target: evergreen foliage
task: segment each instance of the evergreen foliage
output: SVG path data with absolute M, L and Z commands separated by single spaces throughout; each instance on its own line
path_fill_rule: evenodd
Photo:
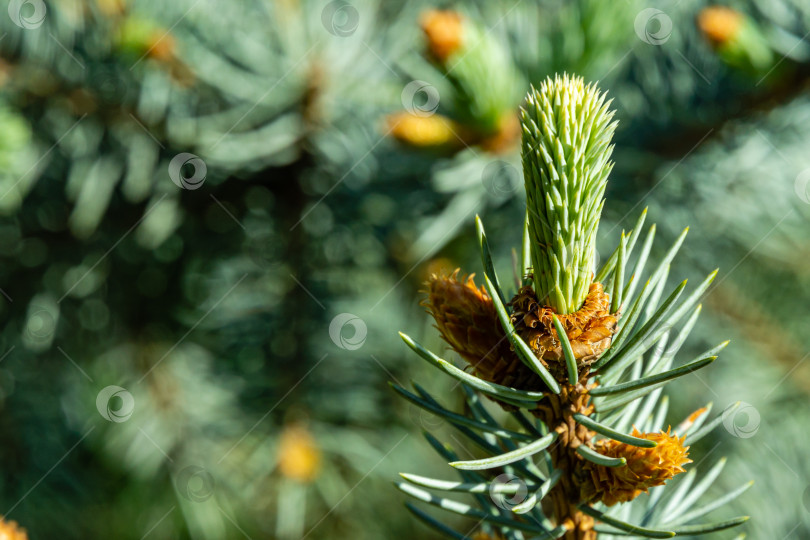
M 533 262 L 526 222 L 519 121 L 523 95 L 556 74 L 579 74 L 609 95 L 618 121 L 604 211 L 585 265 L 598 275 L 610 300 L 599 327 L 610 329 L 614 298 L 624 298 L 617 334 L 613 392 L 593 399 L 617 408 L 583 421 L 603 439 L 640 444 L 641 434 L 671 428 L 690 446 L 687 470 L 629 504 L 594 508 L 606 516 L 599 529 L 629 535 L 607 519 L 651 530 L 694 532 L 693 526 L 750 514 L 749 538 L 803 538 L 810 529 L 801 438 L 809 383 L 803 336 L 807 325 L 807 157 L 810 6 L 800 0 L 744 0 L 719 13 L 702 0 L 665 3 L 542 0 L 538 2 L 387 3 L 376 0 L 179 0 L 12 0 L 0 13 L 0 459 L 0 532 L 37 538 L 329 538 L 470 537 L 480 540 L 506 525 L 553 529 L 553 523 L 534 519 L 559 478 L 545 468 L 542 425 L 525 413 L 550 386 L 570 384 L 603 345 L 573 338 L 539 361 L 531 348 L 549 344 L 550 335 L 512 335 L 512 293 L 528 285 Z M 431 274 L 481 268 L 482 243 L 487 270 L 476 277 L 478 293 L 501 301 L 492 326 L 506 337 L 498 351 L 515 381 L 545 379 L 537 389 L 493 383 L 460 368 L 459 357 L 441 343 L 414 300 Z M 436 10 L 462 21 L 460 48 L 444 61 L 432 53 L 426 20 Z M 707 289 L 700 321 L 689 310 L 665 338 L 657 334 L 667 315 L 641 333 L 663 305 L 672 315 L 717 265 L 721 273 Z M 679 295 L 664 271 L 655 286 L 643 284 L 688 224 L 693 226 L 670 272 L 691 279 Z M 535 454 L 504 466 L 525 481 L 526 492 L 509 477 L 493 484 L 479 461 L 518 450 Z M 437 527 L 430 530 L 401 509 L 403 495 L 389 484 L 399 470 L 409 494 L 453 509 L 455 516 L 408 501 L 410 510 Z M 677 422 L 708 401 L 715 403 L 687 430 Z M 571 328 L 559 312 L 542 326 L 552 335 Z M 404 351 L 395 329 L 405 329 L 424 362 Z M 668 348 L 691 322 L 691 337 L 671 359 Z M 635 224 L 645 205 L 655 230 Z M 731 495 L 727 508 L 697 516 Z M 711 349 L 731 337 L 720 359 Z M 639 362 L 637 351 L 658 338 Z M 484 395 L 515 408 L 508 412 Z

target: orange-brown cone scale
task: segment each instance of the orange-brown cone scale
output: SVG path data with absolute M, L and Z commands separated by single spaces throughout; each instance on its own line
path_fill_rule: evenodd
M 532 412 L 559 436 L 548 450 L 554 468 L 564 472 L 543 502 L 544 510 L 567 528 L 564 540 L 595 540 L 596 534 L 592 518 L 577 509 L 578 504 L 600 500 L 608 504 L 631 499 L 655 485 L 659 485 L 683 470 L 682 465 L 689 462 L 683 440 L 668 433 L 633 434 L 660 442 L 654 449 L 642 449 L 609 440 L 593 442 L 596 433 L 575 422 L 573 415 L 577 413 L 589 416 L 594 412 L 586 384 L 589 374 L 589 367 L 609 346 L 617 325 L 617 314 L 611 314 L 609 297 L 600 283 L 593 283 L 582 307 L 573 314 L 556 314 L 566 332 L 579 368 L 579 382 L 575 385 L 568 384 L 566 367 L 560 342 L 553 324 L 551 308 L 540 303 L 531 287 L 523 286 L 512 300 L 512 321 L 518 333 L 561 385 L 560 394 L 549 393 Z M 547 390 L 541 379 L 522 363 L 512 348 L 499 321 L 491 298 L 483 287 L 477 288 L 471 276 L 459 279 L 457 270 L 448 277 L 431 276 L 427 284 L 428 297 L 423 304 L 433 316 L 443 338 L 469 364 L 476 375 L 491 382 L 525 390 Z M 575 450 L 582 444 L 611 457 L 626 457 L 628 463 L 625 467 L 611 468 L 596 465 L 583 459 Z
M 449 276 L 441 277 L 437 275 L 431 276 L 427 283 L 427 299 L 422 303 L 434 317 L 436 326 L 444 340 L 469 364 L 476 376 L 494 383 L 521 389 L 538 391 L 545 389 L 545 385 L 533 371 L 526 367 L 514 352 L 498 319 L 492 299 L 483 287 L 476 287 L 472 275 L 458 279 L 458 269 Z
M 684 472 L 683 465 L 692 462 L 687 456 L 689 447 L 683 445 L 685 436 L 670 435 L 670 428 L 665 432 L 643 434 L 634 428 L 633 436 L 657 442 L 658 446 L 651 448 L 640 448 L 613 440 L 603 440 L 596 444 L 596 451 L 609 457 L 626 458 L 627 466 L 611 468 L 588 463 L 585 468 L 591 473 L 592 482 L 583 485 L 582 500 L 599 500 L 608 506 L 632 500 L 642 493 L 646 493 L 650 487 L 661 485 L 676 474 Z
M 476 375 L 488 381 L 524 390 L 543 390 L 545 386 L 536 374 L 523 364 L 513 350 L 499 321 L 492 300 L 484 287 L 476 287 L 472 275 L 458 278 L 459 269 L 449 276 L 432 275 L 427 282 L 427 297 L 423 304 L 435 319 L 437 328 L 444 339 L 473 369 Z M 557 315 L 563 326 L 581 370 L 591 364 L 609 347 L 617 322 L 616 316 L 609 313 L 609 298 L 599 283 L 593 283 L 582 307 L 575 313 Z M 567 373 L 560 342 L 553 324 L 551 307 L 540 305 L 530 285 L 521 288 L 510 304 L 513 308 L 512 321 L 518 333 L 557 380 L 565 380 Z
M 566 332 L 580 370 L 592 364 L 610 345 L 617 323 L 616 315 L 610 313 L 610 300 L 600 283 L 592 283 L 589 288 L 589 292 L 581 308 L 572 314 L 556 314 Z M 558 380 L 565 380 L 567 371 L 560 342 L 552 318 L 553 311 L 551 307 L 542 305 L 531 286 L 524 286 L 518 292 L 511 302 L 513 310 L 511 318 L 517 332 L 554 376 Z

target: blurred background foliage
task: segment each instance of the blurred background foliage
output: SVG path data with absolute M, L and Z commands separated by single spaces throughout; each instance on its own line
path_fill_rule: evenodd
M 403 469 L 440 477 L 446 472 L 418 432 L 453 439 L 441 422 L 395 398 L 386 382 L 419 379 L 458 405 L 461 398 L 404 350 L 395 332 L 403 328 L 427 345 L 440 346 L 418 302 L 420 284 L 431 271 L 480 270 L 471 232 L 474 214 L 483 216 L 503 276 L 511 269 L 511 248 L 519 244 L 524 205 L 514 117 L 527 87 L 559 71 L 576 72 L 610 92 L 621 123 L 600 239 L 607 247 L 646 205 L 661 237 L 672 238 L 686 225 L 693 227 L 675 275 L 700 276 L 720 266 L 691 353 L 728 336 L 733 341 L 720 363 L 674 387 L 672 416 L 680 418 L 708 399 L 719 409 L 742 399 L 742 411 L 691 451 L 697 467 L 729 454 L 730 483 L 749 476 L 758 483 L 728 511 L 755 517 L 746 527 L 751 538 L 806 538 L 810 533 L 810 475 L 803 443 L 810 421 L 806 329 L 810 324 L 810 98 L 810 4 L 804 0 L 739 0 L 720 8 L 704 1 L 538 2 L 390 3 L 373 0 L 178 0 L 14 0 L 0 17 L 0 432 L 0 513 L 28 528 L 30 538 L 434 538 L 404 510 L 390 480 Z M 171 178 L 171 161 L 184 152 L 202 160 L 188 162 Z M 203 173 L 204 182 L 189 187 L 175 177 Z M 445 54 L 455 24 L 466 38 Z

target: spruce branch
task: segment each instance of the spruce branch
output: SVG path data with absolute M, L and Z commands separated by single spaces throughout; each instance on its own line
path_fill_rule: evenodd
M 717 503 L 694 507 L 720 470 L 715 468 L 692 490 L 695 469 L 690 467 L 689 446 L 720 425 L 722 416 L 707 421 L 710 406 L 701 407 L 673 427 L 667 422 L 668 404 L 662 386 L 713 363 L 727 341 L 682 364 L 674 358 L 695 325 L 701 309 L 698 302 L 716 275 L 716 270 L 688 293 L 686 279 L 666 295 L 670 265 L 687 235 L 685 230 L 650 271 L 646 269 L 657 227 L 651 225 L 639 251 L 634 251 L 647 215 L 644 210 L 631 231 L 621 233 L 616 249 L 596 274 L 594 243 L 610 168 L 610 140 L 616 125 L 604 94 L 579 79 L 566 76 L 549 79 L 530 93 L 522 113 L 527 216 L 523 236 L 523 267 L 530 276 L 508 303 L 496 272 L 482 221 L 475 219 L 485 282 L 480 288 L 469 275 L 431 275 L 424 302 L 445 342 L 468 364 L 468 370 L 457 367 L 400 333 L 406 344 L 422 358 L 460 383 L 467 398 L 464 413 L 450 411 L 414 382 L 415 394 L 395 384 L 393 389 L 415 405 L 442 417 L 485 453 L 463 461 L 435 441 L 430 441 L 461 477 L 454 481 L 407 474 L 397 487 L 412 498 L 480 521 L 482 534 L 497 526 L 507 539 L 525 532 L 542 532 L 544 537 L 571 540 L 595 540 L 604 534 L 658 538 L 709 533 L 743 524 L 747 516 L 712 522 L 693 522 L 746 490 L 747 485 L 721 496 Z M 482 407 L 479 394 L 494 400 L 519 421 L 508 428 Z M 667 506 L 658 511 L 659 488 L 681 473 L 688 474 L 673 490 Z M 469 493 L 481 509 L 431 494 L 423 489 Z M 453 537 L 460 537 L 427 514 L 411 508 L 426 524 Z M 503 505 L 504 486 L 516 478 L 522 483 L 508 506 Z M 491 500 L 480 496 L 488 488 Z
M 608 176 L 614 164 L 609 160 L 613 149 L 611 141 L 617 122 L 612 121 L 615 112 L 609 109 L 610 101 L 593 84 L 585 85 L 582 77 L 558 76 L 543 82 L 538 89 L 532 88 L 521 112 L 522 136 L 522 154 L 531 244 L 531 257 L 535 286 L 539 299 L 552 307 L 557 313 L 569 314 L 579 309 L 587 296 L 594 272 L 596 234 L 604 200 L 603 196 Z

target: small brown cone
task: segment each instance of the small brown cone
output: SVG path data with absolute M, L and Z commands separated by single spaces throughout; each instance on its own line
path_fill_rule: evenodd
M 596 445 L 596 449 L 599 453 L 612 458 L 625 458 L 627 462 L 625 466 L 617 467 L 608 467 L 587 463 L 584 468 L 590 472 L 591 483 L 583 483 L 581 496 L 584 501 L 600 501 L 608 506 L 632 500 L 643 492 L 647 492 L 649 488 L 663 484 L 678 473 L 684 472 L 683 465 L 692 462 L 688 457 L 688 446 L 683 445 L 685 436 L 670 435 L 670 429 L 656 433 L 641 433 L 634 428 L 633 436 L 657 442 L 657 446 L 652 448 L 642 448 L 611 440 L 601 440 Z
M 476 288 L 472 275 L 458 279 L 458 268 L 452 275 L 444 277 L 433 275 L 427 282 L 428 298 L 422 303 L 434 317 L 437 328 L 445 340 L 472 368 L 476 375 L 491 382 L 525 390 L 544 390 L 545 386 L 541 379 L 520 361 L 514 352 L 499 321 L 491 298 L 484 287 Z
M 589 292 L 581 308 L 572 314 L 556 314 L 566 332 L 579 368 L 586 367 L 595 361 L 609 347 L 618 322 L 615 314 L 610 313 L 610 298 L 603 290 L 601 283 L 595 282 L 590 285 Z M 512 320 L 518 333 L 558 380 L 565 380 L 566 370 L 562 349 L 552 318 L 554 312 L 551 307 L 540 304 L 532 286 L 523 286 L 511 302 L 513 307 Z

